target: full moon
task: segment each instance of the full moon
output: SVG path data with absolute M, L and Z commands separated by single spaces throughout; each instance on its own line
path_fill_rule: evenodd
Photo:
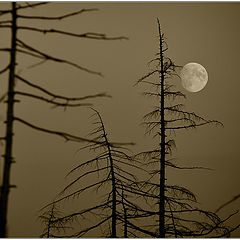
M 180 77 L 182 81 L 182 86 L 187 90 L 191 92 L 197 92 L 201 90 L 206 86 L 208 79 L 208 75 L 206 69 L 201 65 L 197 63 L 189 63 L 185 65 L 184 66 L 180 73 Z

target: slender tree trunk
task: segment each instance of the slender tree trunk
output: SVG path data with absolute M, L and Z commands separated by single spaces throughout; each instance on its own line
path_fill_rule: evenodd
M 163 55 L 163 42 L 159 20 L 158 21 L 159 32 L 160 42 L 160 64 L 161 68 L 160 72 L 161 84 L 161 100 L 160 104 L 161 114 L 161 134 L 160 132 L 161 138 L 161 149 L 160 168 L 160 185 L 159 214 L 159 237 L 161 238 L 165 238 L 165 131 L 164 102 L 164 82 Z
M 110 153 L 109 157 L 110 159 L 111 170 L 112 180 L 112 195 L 113 193 L 112 202 L 113 200 L 112 205 L 112 236 L 110 237 L 114 238 L 118 237 L 116 235 L 116 188 L 115 177 L 114 172 L 113 161 L 110 150 L 110 146 L 108 144 L 108 150 Z
M 111 150 L 107 137 L 104 127 L 103 126 L 104 136 L 105 140 L 107 144 L 107 147 L 109 155 L 111 173 L 112 181 L 112 195 L 113 193 L 112 202 L 112 231 L 111 236 L 112 238 L 116 238 L 117 237 L 116 232 L 116 184 L 114 172 L 113 159 L 112 160 Z
M 124 194 L 123 185 L 122 188 L 122 202 L 124 217 L 124 238 L 128 238 L 128 233 L 127 226 L 128 228 L 127 223 L 127 210 L 124 203 Z
M 11 45 L 11 51 L 9 71 L 8 94 L 7 108 L 6 135 L 5 153 L 4 158 L 3 177 L 1 189 L 0 202 L 0 238 L 6 237 L 7 233 L 6 234 L 7 220 L 7 215 L 8 199 L 10 184 L 10 169 L 13 158 L 12 155 L 13 133 L 14 108 L 14 80 L 16 60 L 16 46 L 17 24 L 16 3 L 12 1 L 12 25 L 11 30 L 12 34 Z
M 46 238 L 50 238 L 50 233 L 52 225 L 52 221 L 54 216 L 54 204 L 53 204 L 50 215 L 48 222 L 47 230 L 47 234 Z

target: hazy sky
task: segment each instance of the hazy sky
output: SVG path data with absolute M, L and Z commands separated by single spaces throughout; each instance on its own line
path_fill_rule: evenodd
M 132 141 L 137 144 L 132 150 L 137 152 L 151 146 L 151 138 L 144 135 L 144 128 L 140 126 L 142 116 L 149 110 L 153 102 L 141 96 L 142 87 L 133 87 L 135 82 L 149 70 L 147 64 L 158 50 L 157 17 L 159 18 L 169 46 L 168 54 L 178 66 L 191 62 L 198 62 L 208 70 L 209 81 L 205 89 L 197 93 L 186 92 L 178 82 L 178 87 L 187 95 L 186 108 L 210 119 L 216 119 L 224 123 L 224 128 L 201 127 L 196 130 L 183 131 L 176 136 L 177 148 L 176 154 L 181 164 L 198 165 L 212 168 L 216 171 L 187 171 L 182 174 L 170 176 L 171 180 L 189 187 L 198 197 L 203 207 L 213 210 L 239 193 L 239 179 L 240 157 L 239 136 L 240 132 L 239 93 L 240 86 L 239 73 L 240 34 L 239 30 L 240 14 L 240 3 L 234 3 L 117 3 L 78 3 L 55 3 L 33 10 L 21 11 L 30 14 L 58 15 L 83 8 L 96 7 L 99 11 L 88 13 L 61 21 L 51 23 L 31 21 L 28 25 L 49 28 L 55 27 L 63 30 L 79 32 L 101 32 L 113 36 L 126 36 L 130 40 L 112 41 L 98 41 L 33 33 L 21 32 L 19 38 L 38 47 L 43 51 L 68 59 L 103 73 L 104 78 L 85 73 L 68 66 L 52 63 L 46 63 L 35 68 L 26 68 L 37 61 L 29 57 L 17 55 L 18 71 L 26 78 L 57 93 L 72 96 L 80 96 L 105 91 L 112 95 L 112 99 L 93 100 L 95 108 L 100 111 L 113 140 L 122 141 Z M 39 209 L 53 198 L 62 188 L 65 182 L 64 176 L 80 159 L 81 155 L 74 153 L 82 145 L 75 143 L 65 143 L 63 139 L 30 129 L 20 123 L 15 122 L 14 155 L 17 163 L 12 166 L 11 183 L 17 185 L 16 189 L 11 190 L 8 220 L 9 237 L 37 237 L 41 232 L 41 226 L 37 218 Z M 40 126 L 67 131 L 77 135 L 85 136 L 91 128 L 88 118 L 92 112 L 85 108 L 76 108 L 65 111 L 61 109 L 51 109 L 49 105 L 21 97 L 21 104 L 16 104 L 16 115 Z M 4 48 L 9 39 L 8 30 L 1 30 L 0 43 Z M 239 205 L 239 200 L 222 211 L 222 216 L 236 210 Z M 6 74 L 1 79 L 1 94 L 5 93 Z M 6 53 L 0 53 L 1 67 L 8 59 Z M 5 107 L 1 103 L 1 123 L 5 118 Z M 29 91 L 21 82 L 17 82 L 17 88 Z M 22 20 L 21 24 L 26 25 L 28 20 Z M 233 235 L 240 237 L 240 230 Z M 235 223 L 240 221 L 239 217 L 234 219 Z M 0 6 L 6 7 L 7 3 L 1 3 Z M 3 127 L 1 127 L 1 134 L 5 134 Z

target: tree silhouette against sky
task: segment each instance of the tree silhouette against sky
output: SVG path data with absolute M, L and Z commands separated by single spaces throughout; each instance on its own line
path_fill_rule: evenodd
M 15 96 L 36 99 L 50 104 L 56 107 L 64 107 L 62 108 L 73 107 L 89 106 L 93 105 L 89 101 L 94 98 L 106 97 L 110 97 L 107 93 L 101 93 L 85 96 L 69 97 L 60 95 L 49 91 L 39 85 L 34 84 L 31 80 L 26 79 L 16 71 L 18 61 L 17 60 L 18 55 L 24 55 L 39 59 L 38 63 L 31 66 L 34 67 L 44 63 L 52 61 L 52 62 L 66 64 L 72 67 L 91 74 L 102 76 L 101 73 L 63 58 L 58 58 L 38 49 L 27 42 L 29 41 L 18 38 L 18 33 L 26 31 L 31 32 L 36 32 L 42 34 L 57 34 L 61 36 L 99 40 L 114 40 L 127 39 L 124 37 L 108 37 L 104 34 L 92 32 L 81 33 L 69 32 L 58 29 L 46 29 L 29 26 L 27 23 L 23 24 L 18 24 L 18 20 L 27 20 L 30 24 L 35 20 L 48 22 L 50 21 L 63 20 L 86 12 L 97 11 L 97 8 L 82 9 L 59 16 L 33 16 L 23 13 L 25 9 L 30 12 L 32 8 L 40 7 L 49 3 L 44 2 L 36 3 L 21 3 L 11 2 L 11 9 L 3 10 L 0 11 L 0 17 L 5 18 L 0 23 L 0 29 L 10 29 L 11 33 L 11 42 L 10 47 L 4 47 L 0 48 L 0 51 L 9 53 L 10 55 L 9 63 L 0 71 L 0 75 L 8 72 L 8 89 L 1 99 L 3 101 L 7 97 L 6 135 L 0 139 L 5 140 L 4 167 L 3 165 L 2 175 L 3 173 L 0 200 L 0 237 L 6 237 L 7 215 L 9 192 L 10 188 L 15 187 L 15 185 L 10 184 L 11 165 L 14 161 L 13 154 L 13 136 L 14 132 L 13 128 L 15 120 L 27 126 L 39 131 L 60 136 L 67 141 L 71 141 L 84 142 L 89 140 L 85 138 L 64 132 L 43 128 L 45 127 L 40 127 L 24 119 L 14 115 L 15 103 L 20 101 Z M 15 83 L 16 79 L 29 86 L 33 89 L 38 90 L 43 95 L 39 95 L 29 92 L 16 90 Z
M 168 169 L 202 169 L 198 167 L 183 167 L 178 165 L 173 158 L 172 151 L 175 147 L 174 134 L 183 129 L 191 129 L 205 124 L 222 125 L 217 121 L 210 121 L 192 112 L 186 111 L 180 100 L 185 98 L 184 94 L 174 88 L 172 80 L 176 75 L 177 67 L 170 58 L 166 58 L 167 44 L 159 26 L 159 52 L 151 62 L 156 68 L 138 81 L 152 87 L 144 94 L 150 98 L 157 99 L 157 106 L 143 118 L 148 133 L 153 135 L 158 147 L 135 155 L 134 167 L 144 168 L 144 173 L 133 172 L 134 184 L 131 177 L 125 181 L 116 181 L 117 190 L 116 202 L 113 197 L 113 191 L 109 192 L 110 200 L 109 205 L 103 200 L 105 215 L 99 215 L 100 222 L 106 220 L 103 235 L 108 236 L 140 237 L 144 236 L 159 237 L 216 237 L 227 236 L 239 226 L 231 227 L 226 227 L 227 222 L 235 213 L 231 214 L 226 219 L 221 219 L 214 213 L 200 209 L 195 195 L 187 188 L 177 185 L 170 184 L 170 177 Z M 63 95 L 53 92 L 46 88 L 34 83 L 34 78 L 28 77 L 21 72 L 19 65 L 25 57 L 35 59 L 36 63 L 31 63 L 31 67 L 36 67 L 45 63 L 60 63 L 74 70 L 95 76 L 103 76 L 99 71 L 81 65 L 74 61 L 59 57 L 47 51 L 41 50 L 39 46 L 25 37 L 25 33 L 53 36 L 83 39 L 104 40 L 112 40 L 125 39 L 125 37 L 108 37 L 104 34 L 93 32 L 77 33 L 55 28 L 39 27 L 39 22 L 47 23 L 66 19 L 86 13 L 95 12 L 97 8 L 87 8 L 56 16 L 31 15 L 31 10 L 43 6 L 49 3 L 17 3 L 10 3 L 12 8 L 0 10 L 0 28 L 10 31 L 5 35 L 10 38 L 9 46 L 1 46 L 0 51 L 10 56 L 8 62 L 0 71 L 1 78 L 8 73 L 8 89 L 3 92 L 0 102 L 5 101 L 7 110 L 6 119 L 6 132 L 4 137 L 0 137 L 5 142 L 3 155 L 4 161 L 1 171 L 0 214 L 0 237 L 7 237 L 7 213 L 9 198 L 9 190 L 16 186 L 10 183 L 11 165 L 14 161 L 13 140 L 15 122 L 42 132 L 58 136 L 67 141 L 83 142 L 100 147 L 101 143 L 91 138 L 79 136 L 71 133 L 49 129 L 45 126 L 40 126 L 15 114 L 15 110 L 20 108 L 14 104 L 26 99 L 34 99 L 52 106 L 64 109 L 71 107 L 91 106 L 94 98 L 111 97 L 105 93 L 95 93 L 88 95 L 72 97 Z M 72 228 L 76 218 L 66 217 L 61 218 L 57 204 L 52 204 L 42 217 L 46 224 L 44 232 L 45 237 L 54 236 L 53 230 L 65 231 Z M 79 236 L 92 230 L 92 226 L 101 229 L 91 223 L 78 231 Z M 23 91 L 15 84 L 20 81 L 22 85 L 33 91 Z M 87 214 L 91 214 L 91 209 L 83 209 Z M 126 172 L 130 168 L 124 168 L 125 164 L 120 168 Z M 82 174 L 93 175 L 90 170 Z M 109 174 L 109 184 L 114 182 Z M 122 156 L 118 155 L 120 161 L 126 159 Z M 147 168 L 149 176 L 144 179 Z M 152 82 L 153 75 L 159 76 Z M 75 184 L 65 190 L 72 190 Z M 82 211 L 78 216 L 86 214 Z M 115 172 L 119 171 L 116 164 Z M 82 184 L 81 180 L 75 183 Z M 128 160 L 134 161 L 128 156 Z M 139 166 L 141 160 L 143 166 Z
M 179 66 L 175 65 L 173 61 L 165 55 L 168 47 L 158 19 L 159 51 L 151 62 L 155 64 L 155 69 L 140 79 L 138 83 L 150 85 L 150 91 L 144 92 L 145 96 L 155 99 L 157 104 L 150 112 L 145 115 L 143 124 L 146 128 L 147 134 L 150 134 L 159 141 L 158 146 L 152 150 L 142 152 L 136 155 L 137 160 L 145 160 L 145 167 L 149 167 L 149 178 L 140 182 L 141 190 L 135 189 L 135 193 L 147 200 L 148 205 L 138 209 L 139 215 L 146 219 L 150 219 L 150 223 L 145 226 L 141 226 L 138 230 L 146 230 L 147 235 L 163 238 L 168 237 L 207 237 L 212 236 L 216 237 L 225 236 L 229 236 L 230 232 L 236 229 L 238 226 L 231 228 L 227 228 L 224 224 L 230 216 L 222 220 L 214 213 L 209 211 L 203 210 L 198 207 L 196 195 L 186 188 L 178 185 L 170 185 L 167 181 L 168 176 L 166 171 L 168 168 L 179 169 L 201 169 L 201 167 L 182 167 L 175 163 L 175 158 L 172 157 L 172 152 L 175 146 L 174 136 L 176 131 L 184 129 L 193 129 L 200 126 L 209 124 L 218 125 L 223 125 L 218 121 L 212 120 L 208 120 L 192 112 L 185 111 L 180 99 L 187 98 L 182 92 L 177 91 L 173 83 L 173 78 L 178 76 L 176 70 Z M 153 74 L 159 76 L 154 78 Z
M 140 79 L 138 83 L 150 85 L 150 91 L 145 91 L 144 95 L 155 99 L 157 103 L 153 110 L 145 115 L 143 124 L 146 126 L 147 134 L 152 134 L 157 140 L 157 147 L 152 150 L 139 153 L 131 157 L 115 148 L 113 144 L 109 142 L 103 122 L 99 113 L 95 112 L 97 119 L 95 123 L 96 127 L 94 133 L 98 137 L 91 139 L 101 142 L 88 145 L 89 150 L 103 150 L 88 162 L 81 159 L 82 163 L 73 169 L 70 173 L 81 170 L 73 181 L 65 187 L 63 193 L 78 183 L 80 187 L 51 203 L 47 212 L 42 215 L 46 225 L 43 236 L 49 236 L 48 228 L 53 206 L 63 201 L 77 196 L 80 207 L 84 200 L 82 193 L 93 188 L 98 189 L 97 204 L 88 208 L 55 218 L 51 221 L 53 234 L 49 237 L 81 237 L 93 230 L 102 231 L 102 237 L 155 237 L 159 238 L 172 237 L 226 237 L 239 226 L 231 227 L 226 226 L 227 221 L 236 213 L 230 215 L 224 219 L 220 219 L 216 213 L 201 209 L 194 193 L 185 187 L 175 184 L 169 184 L 167 180 L 167 169 L 184 170 L 208 169 L 200 166 L 186 167 L 178 165 L 172 155 L 175 144 L 174 138 L 176 130 L 187 129 L 193 129 L 200 126 L 210 124 L 223 126 L 220 122 L 206 119 L 194 113 L 185 110 L 181 100 L 187 97 L 181 92 L 176 90 L 171 82 L 177 75 L 176 69 L 178 66 L 169 58 L 165 54 L 168 48 L 158 19 L 159 51 L 151 62 L 155 64 L 155 69 Z M 54 233 L 65 231 L 67 227 L 72 226 L 77 219 L 80 224 L 77 232 L 70 234 L 61 235 Z M 87 181 L 88 186 L 81 186 L 86 175 L 95 175 Z M 106 184 L 108 180 L 111 184 L 111 188 L 100 189 L 98 185 Z M 86 226 L 83 223 L 84 219 L 93 219 L 93 215 L 95 220 Z M 110 219 L 112 224 L 105 225 Z M 106 196 L 102 202 L 102 195 Z M 87 165 L 89 169 L 83 170 Z M 120 168 L 119 163 L 124 163 Z M 118 224 L 122 229 L 117 228 Z M 155 79 L 153 75 L 158 75 Z
M 127 221 L 129 202 L 125 201 L 131 188 L 130 185 L 135 185 L 137 181 L 134 171 L 139 170 L 143 171 L 134 160 L 128 155 L 124 145 L 133 145 L 133 143 L 118 144 L 110 141 L 102 118 L 98 110 L 92 109 L 95 113 L 90 117 L 95 119 L 93 123 L 94 128 L 89 135 L 95 143 L 90 143 L 80 149 L 86 149 L 94 153 L 94 157 L 87 160 L 80 158 L 81 162 L 68 173 L 68 175 L 76 174 L 73 180 L 64 188 L 55 201 L 44 207 L 45 212 L 40 217 L 45 224 L 45 228 L 42 237 L 72 237 L 76 238 L 84 236 L 96 228 L 99 232 L 98 236 L 115 238 L 118 237 L 127 236 Z M 57 205 L 59 209 L 64 209 L 64 201 L 73 199 L 77 198 L 78 205 L 80 209 L 69 214 L 63 214 L 59 217 L 53 215 L 53 208 Z M 93 199 L 97 198 L 97 204 L 85 209 L 81 208 L 83 201 L 82 195 L 92 191 L 96 191 L 96 195 L 91 194 Z M 86 227 L 84 224 L 85 219 L 91 220 Z M 68 233 L 67 228 L 72 225 L 72 233 Z M 121 225 L 125 229 L 122 235 Z M 92 202 L 89 196 L 87 202 Z M 102 228 L 102 236 L 100 234 Z M 50 224 L 51 227 L 49 231 Z

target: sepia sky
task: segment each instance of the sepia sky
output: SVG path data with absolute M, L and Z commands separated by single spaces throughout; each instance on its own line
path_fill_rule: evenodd
M 172 58 L 177 65 L 183 65 L 189 62 L 196 62 L 202 64 L 208 72 L 209 80 L 205 88 L 197 93 L 186 92 L 181 86 L 180 82 L 175 83 L 187 96 L 186 109 L 209 119 L 220 120 L 225 128 L 204 126 L 197 129 L 179 132 L 176 136 L 177 149 L 175 153 L 179 164 L 191 166 L 196 165 L 211 168 L 215 171 L 186 171 L 168 176 L 168 180 L 189 187 L 197 196 L 201 206 L 214 211 L 222 204 L 239 194 L 240 149 L 239 144 L 240 129 L 239 94 L 240 85 L 239 74 L 240 34 L 239 30 L 240 14 L 240 3 L 203 3 L 181 2 L 175 3 L 149 2 L 95 3 L 91 2 L 65 3 L 61 2 L 39 7 L 35 10 L 21 11 L 26 14 L 49 15 L 56 16 L 83 8 L 99 8 L 99 11 L 86 13 L 64 20 L 49 23 L 33 20 L 27 25 L 45 28 L 55 28 L 79 33 L 90 32 L 98 32 L 105 33 L 109 36 L 126 36 L 130 40 L 105 41 L 74 38 L 56 35 L 23 32 L 19 32 L 18 37 L 46 52 L 75 62 L 102 73 L 104 77 L 89 74 L 65 65 L 49 62 L 33 68 L 27 68 L 38 61 L 27 56 L 17 55 L 18 73 L 35 83 L 47 88 L 51 91 L 68 96 L 80 96 L 102 92 L 106 92 L 112 95 L 113 99 L 96 99 L 92 101 L 96 109 L 100 111 L 112 140 L 126 142 L 131 141 L 137 143 L 131 150 L 135 152 L 148 149 L 152 142 L 151 137 L 144 135 L 144 128 L 140 125 L 142 117 L 155 102 L 140 95 L 144 88 L 133 86 L 139 78 L 149 71 L 147 63 L 152 59 L 158 50 L 157 17 L 159 19 L 169 47 L 168 56 Z M 66 182 L 65 175 L 83 157 L 80 152 L 76 153 L 81 144 L 66 142 L 61 138 L 36 131 L 16 122 L 14 128 L 14 156 L 17 163 L 12 165 L 11 184 L 17 184 L 17 189 L 11 189 L 8 220 L 9 237 L 38 237 L 41 232 L 41 225 L 37 218 L 41 207 L 50 202 L 63 187 Z M 21 102 L 15 105 L 16 115 L 42 127 L 69 132 L 76 135 L 86 136 L 91 129 L 90 110 L 86 108 L 53 109 L 47 104 L 21 97 Z M 225 216 L 239 208 L 239 200 L 220 211 L 220 216 Z M 9 30 L 1 30 L 0 44 L 6 46 L 9 40 Z M 0 135 L 6 134 L 2 124 L 5 119 L 5 106 L 1 103 L 0 118 L 1 122 Z M 1 96 L 5 91 L 7 74 L 1 76 L 0 87 Z M 3 67 L 8 60 L 7 54 L 0 52 L 0 66 Z M 29 88 L 17 81 L 16 87 L 30 92 Z M 239 215 L 231 221 L 235 223 L 240 222 Z M 10 3 L 0 3 L 0 7 L 6 8 Z M 232 235 L 240 238 L 240 229 Z M 27 20 L 21 20 L 21 24 L 27 24 Z M 3 146 L 0 151 L 3 155 Z

